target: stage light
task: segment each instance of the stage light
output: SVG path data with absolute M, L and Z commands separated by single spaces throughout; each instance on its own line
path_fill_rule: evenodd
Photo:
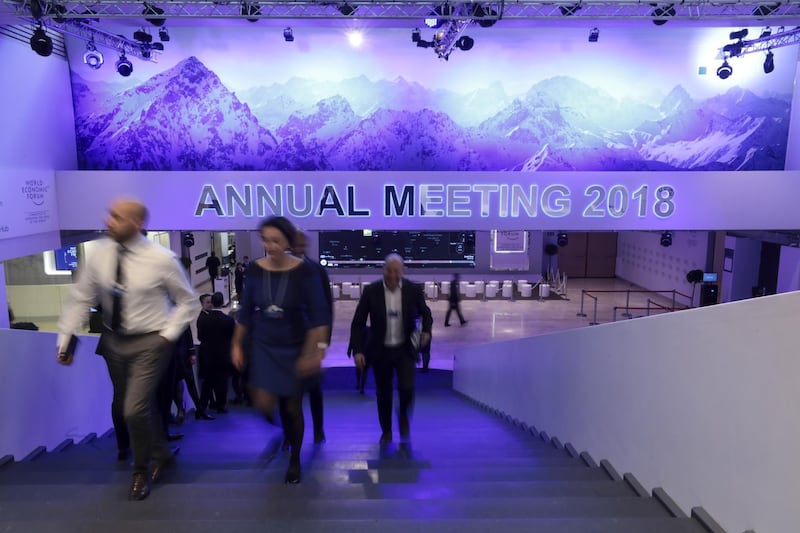
M 726 58 L 720 67 L 716 71 L 719 78 L 724 80 L 731 76 L 733 71 L 732 67 L 728 63 Z
M 124 51 L 123 51 L 120 56 L 115 66 L 117 71 L 121 76 L 126 77 L 130 76 L 133 70 L 133 66 L 131 62 L 126 58 Z
M 145 15 L 145 20 L 151 24 L 155 26 L 159 27 L 164 25 L 166 21 L 164 18 L 147 18 L 147 16 L 151 16 L 155 15 L 157 16 L 164 15 L 164 11 L 162 8 L 143 2 L 144 8 L 141 14 Z
M 261 10 L 259 5 L 253 5 L 246 2 L 242 2 L 240 11 L 241 15 L 247 17 L 246 20 L 255 23 L 260 19 L 254 17 L 261 16 Z
M 285 41 L 288 42 L 293 42 L 294 40 L 293 31 L 291 27 L 285 27 L 283 31 L 283 36 Z
M 741 40 L 748 36 L 748 29 L 744 28 L 744 29 L 737 31 L 731 32 L 728 37 L 732 40 Z
M 660 245 L 663 247 L 668 247 L 672 245 L 672 241 L 673 237 L 671 232 L 667 231 L 663 231 L 661 235 L 660 240 Z
M 87 42 L 86 50 L 83 56 L 83 62 L 89 67 L 95 70 L 99 69 L 103 65 L 104 59 L 103 55 L 96 48 L 93 42 Z
M 474 44 L 474 39 L 468 36 L 464 35 L 459 38 L 456 42 L 455 46 L 463 51 L 467 51 L 473 48 Z
M 431 28 L 439 28 L 445 23 L 445 19 L 441 18 L 452 16 L 455 10 L 453 6 L 447 3 L 443 3 L 435 7 L 430 17 L 425 19 L 425 24 Z
M 588 41 L 591 42 L 597 42 L 599 38 L 599 29 L 596 27 L 591 29 L 589 34 Z
M 357 6 L 352 6 L 346 2 L 339 5 L 337 8 L 342 15 L 347 16 L 352 16 L 355 12 L 357 10 Z
M 142 30 L 138 30 L 133 33 L 134 40 L 138 41 L 144 44 L 148 44 L 152 42 L 152 35 L 143 29 Z
M 771 36 L 772 32 L 771 28 L 770 26 L 766 26 L 762 31 L 762 32 L 759 37 L 760 38 L 765 38 Z
M 163 42 L 167 42 L 170 41 L 170 36 L 168 31 L 167 28 L 163 27 L 159 29 L 159 40 Z
M 46 33 L 44 29 L 40 23 L 39 26 L 34 30 L 30 40 L 30 45 L 33 51 L 39 55 L 45 57 L 51 55 L 53 48 L 53 43 L 51 38 Z
M 568 236 L 566 233 L 562 232 L 558 234 L 557 239 L 557 245 L 561 247 L 567 246 L 569 241 L 568 240 Z
M 164 52 L 164 44 L 161 42 L 156 41 L 150 44 L 149 47 L 154 50 L 160 51 Z
M 774 71 L 774 55 L 769 48 L 766 56 L 763 66 L 764 73 L 768 74 Z
M 359 31 L 354 31 L 347 32 L 347 38 L 349 43 L 352 47 L 356 48 L 360 47 L 363 43 L 363 34 Z
M 419 28 L 416 28 L 412 30 L 411 39 L 412 37 L 412 42 L 417 43 L 421 41 L 421 33 Z
M 195 244 L 194 236 L 192 232 L 184 232 L 182 235 L 182 242 L 185 247 L 190 248 Z
M 476 19 L 475 22 L 480 26 L 486 28 L 493 26 L 498 21 L 498 14 L 496 10 L 480 5 L 476 5 L 473 10 L 473 15 Z
M 657 4 L 650 4 L 655 7 L 656 7 L 650 15 L 654 17 L 653 22 L 656 25 L 663 25 L 668 22 L 668 18 L 664 17 L 673 17 L 677 14 L 673 4 L 665 5 L 667 6 L 657 7 Z

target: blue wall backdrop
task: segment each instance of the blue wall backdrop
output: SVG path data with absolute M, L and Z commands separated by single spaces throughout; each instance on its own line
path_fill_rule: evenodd
M 361 47 L 350 46 L 342 29 L 296 27 L 294 42 L 283 42 L 282 27 L 268 28 L 241 21 L 231 27 L 171 28 L 172 38 L 156 64 L 135 60 L 131 78 L 118 76 L 107 51 L 107 65 L 93 72 L 82 64 L 83 43 L 69 40 L 79 168 L 87 170 L 305 170 L 474 171 L 783 170 L 785 163 L 794 71 L 794 54 L 775 50 L 775 72 L 763 74 L 761 53 L 731 60 L 735 75 L 724 81 L 715 76 L 718 48 L 728 43 L 729 28 L 614 28 L 602 31 L 598 43 L 587 42 L 587 28 L 476 28 L 468 32 L 476 41 L 472 51 L 455 50 L 447 62 L 411 43 L 411 29 L 373 29 L 366 32 Z

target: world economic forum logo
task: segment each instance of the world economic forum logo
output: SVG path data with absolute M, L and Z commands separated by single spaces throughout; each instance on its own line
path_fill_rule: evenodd
M 24 197 L 38 207 L 41 207 L 45 202 L 51 186 L 43 180 L 39 179 L 27 179 L 21 189 L 21 191 Z

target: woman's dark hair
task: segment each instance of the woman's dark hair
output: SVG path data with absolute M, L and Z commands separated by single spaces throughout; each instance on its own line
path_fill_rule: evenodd
M 258 228 L 259 232 L 262 232 L 264 228 L 272 227 L 280 231 L 287 240 L 290 248 L 294 248 L 297 231 L 293 223 L 283 216 L 274 216 L 269 218 L 268 218 L 261 222 Z

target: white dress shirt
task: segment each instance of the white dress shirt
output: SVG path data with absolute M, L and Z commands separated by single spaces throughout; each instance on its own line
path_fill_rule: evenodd
M 384 344 L 387 346 L 397 346 L 402 345 L 405 341 L 403 329 L 402 310 L 402 280 L 394 291 L 390 291 L 384 282 L 383 286 L 385 299 L 387 328 Z
M 199 305 L 184 270 L 174 253 L 140 235 L 123 244 L 128 251 L 120 255 L 124 273 L 122 301 L 122 321 L 121 334 L 130 335 L 157 332 L 161 336 L 174 342 L 197 314 Z M 57 346 L 63 351 L 67 345 L 69 337 L 85 324 L 91 307 L 102 303 L 106 325 L 109 324 L 113 302 L 113 290 L 115 286 L 118 249 L 120 245 L 108 237 L 98 244 L 89 259 L 78 274 L 78 279 L 73 287 L 71 300 L 64 308 L 58 323 L 58 334 Z

